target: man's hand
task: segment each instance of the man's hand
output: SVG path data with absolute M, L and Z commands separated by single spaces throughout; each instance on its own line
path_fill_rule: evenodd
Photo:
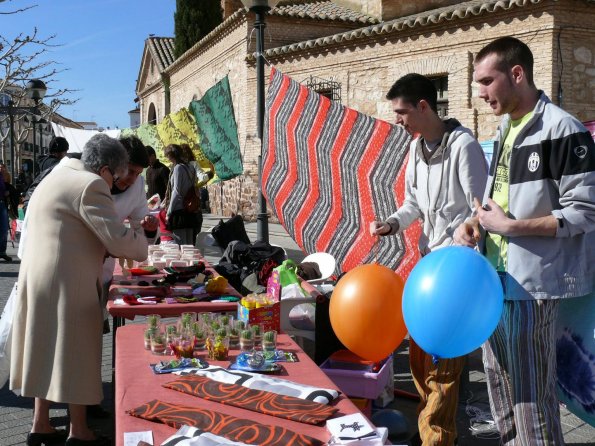
M 158 221 L 154 216 L 150 215 L 146 215 L 140 223 L 141 226 L 145 231 L 152 232 L 156 231 L 158 228 Z
M 474 199 L 479 223 L 485 230 L 491 233 L 505 236 L 509 236 L 511 219 L 507 216 L 503 209 L 495 202 L 492 199 L 488 198 L 488 204 L 482 207 L 480 203 L 477 199 Z
M 456 244 L 473 248 L 477 245 L 481 238 L 479 226 L 479 221 L 477 217 L 475 217 L 468 220 L 457 227 L 453 235 L 453 239 Z M 476 212 L 481 208 L 481 204 L 477 198 L 474 198 L 474 204 L 476 208 Z
M 381 221 L 375 221 L 370 223 L 369 228 L 370 235 L 375 236 L 382 236 L 386 235 L 390 232 L 391 228 L 389 224 L 385 222 Z

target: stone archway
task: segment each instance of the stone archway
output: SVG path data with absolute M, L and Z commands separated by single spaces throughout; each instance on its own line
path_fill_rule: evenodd
M 147 123 L 155 125 L 157 124 L 157 118 L 155 106 L 152 102 L 149 106 Z

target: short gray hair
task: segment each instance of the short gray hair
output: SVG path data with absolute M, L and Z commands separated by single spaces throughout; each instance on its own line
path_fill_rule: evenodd
M 81 159 L 86 168 L 98 174 L 103 166 L 108 166 L 115 175 L 120 176 L 125 176 L 128 168 L 129 157 L 125 148 L 118 140 L 101 133 L 99 133 L 89 139 L 83 148 Z

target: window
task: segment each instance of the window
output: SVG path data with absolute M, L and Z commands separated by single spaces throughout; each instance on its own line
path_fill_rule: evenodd
M 437 90 L 438 94 L 437 99 L 437 103 L 438 115 L 442 118 L 448 117 L 448 76 L 441 76 L 439 77 L 430 77 L 434 84 Z
M 324 96 L 333 101 L 341 102 L 341 84 L 335 81 L 319 78 L 315 76 L 310 76 L 309 80 L 306 82 L 306 86 L 321 95 Z

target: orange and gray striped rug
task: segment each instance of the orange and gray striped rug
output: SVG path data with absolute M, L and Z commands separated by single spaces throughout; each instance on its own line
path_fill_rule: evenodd
M 376 219 L 384 219 L 395 211 L 404 198 L 404 177 L 410 137 L 402 128 L 355 111 L 316 93 L 273 68 L 267 98 L 267 110 L 263 142 L 263 167 L 262 182 L 264 194 L 283 226 L 305 252 L 328 252 L 336 258 L 340 270 L 347 271 L 362 263 L 372 263 L 375 259 L 374 238 L 368 232 L 369 223 Z M 417 225 L 404 235 L 383 238 L 378 249 L 378 262 L 397 270 L 404 279 L 418 259 L 417 246 L 421 226 Z

